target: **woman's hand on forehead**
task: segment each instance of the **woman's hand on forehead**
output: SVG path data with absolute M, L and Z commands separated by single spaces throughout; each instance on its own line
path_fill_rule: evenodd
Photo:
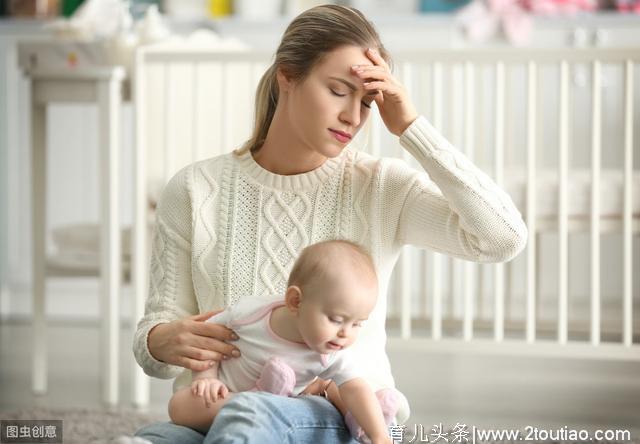
M 391 73 L 387 62 L 380 56 L 376 50 L 369 48 L 365 53 L 373 64 L 359 64 L 351 67 L 353 74 L 360 78 L 366 91 L 376 91 L 375 100 L 381 117 L 389 131 L 399 137 L 418 116 L 417 112 L 404 87 Z

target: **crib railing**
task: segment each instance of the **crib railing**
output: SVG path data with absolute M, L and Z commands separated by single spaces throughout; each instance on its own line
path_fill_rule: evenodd
M 618 65 L 624 69 L 623 104 L 624 159 L 621 170 L 624 177 L 624 199 L 619 223 L 606 229 L 621 231 L 623 236 L 623 303 L 621 343 L 628 351 L 610 348 L 610 355 L 639 358 L 638 347 L 633 345 L 632 264 L 632 234 L 638 232 L 638 209 L 632 208 L 633 148 L 633 103 L 638 99 L 634 92 L 634 64 L 638 63 L 638 51 L 596 50 L 499 51 L 431 51 L 427 53 L 402 54 L 409 60 L 430 60 L 432 89 L 432 119 L 437 127 L 443 128 L 442 73 L 445 65 L 458 66 L 462 74 L 454 78 L 452 90 L 463 90 L 463 137 L 458 146 L 480 165 L 486 165 L 486 159 L 476 159 L 476 133 L 478 120 L 474 118 L 476 91 L 475 71 L 486 64 L 493 68 L 493 90 L 494 105 L 491 119 L 494 125 L 492 169 L 497 184 L 504 185 L 505 149 L 514 149 L 513 145 L 505 147 L 505 116 L 506 71 L 522 65 L 525 69 L 523 89 L 526 93 L 525 133 L 526 147 L 526 207 L 522 209 L 533 240 L 539 233 L 536 215 L 536 177 L 539 125 L 537 75 L 543 69 L 556 65 L 559 97 L 557 105 L 557 145 L 558 202 L 557 215 L 558 251 L 557 322 L 555 342 L 562 345 L 568 344 L 568 276 L 569 272 L 568 241 L 569 235 L 568 190 L 570 138 L 570 73 L 580 69 L 580 64 L 588 64 L 591 75 L 590 137 L 591 157 L 591 204 L 588 227 L 590 232 L 590 344 L 596 346 L 601 344 L 600 279 L 601 258 L 600 254 L 601 216 L 599 212 L 601 195 L 600 190 L 602 119 L 602 65 Z M 453 279 L 462 279 L 462 301 L 461 332 L 450 333 L 448 337 L 460 337 L 467 342 L 477 338 L 474 333 L 474 305 L 478 292 L 474 277 L 480 267 L 469 262 L 453 268 Z M 417 256 L 406 249 L 399 264 L 399 316 L 400 338 L 407 339 L 413 336 L 412 324 L 421 317 L 413 315 L 415 292 L 411 292 L 409 265 Z M 442 278 L 443 257 L 432 253 L 428 272 L 431 282 L 424 287 L 430 290 L 422 294 L 431 300 L 430 339 L 437 341 L 443 339 L 443 291 Z M 526 254 L 526 289 L 524 341 L 529 344 L 538 343 L 536 323 L 537 284 L 538 279 L 536 242 L 529 242 Z M 505 264 L 492 265 L 493 289 L 492 344 L 505 342 L 505 297 L 512 296 L 505 293 Z M 416 62 L 402 64 L 402 76 L 405 85 L 413 86 Z M 584 350 L 594 354 L 601 353 L 593 349 L 577 348 L 576 354 L 582 356 Z M 565 346 L 562 353 L 571 353 Z
M 602 336 L 601 328 L 600 239 L 602 231 L 600 209 L 600 192 L 602 117 L 602 65 L 622 67 L 624 81 L 622 90 L 624 149 L 622 172 L 624 178 L 622 211 L 619 217 L 621 223 L 610 226 L 605 230 L 620 230 L 623 235 L 623 299 L 621 344 L 628 350 L 609 349 L 611 356 L 622 356 L 639 359 L 638 346 L 633 344 L 632 235 L 638 232 L 638 209 L 632 206 L 634 104 L 638 96 L 634 91 L 634 66 L 639 62 L 637 50 L 583 50 L 465 51 L 433 51 L 402 54 L 404 61 L 401 68 L 403 82 L 414 93 L 416 65 L 424 64 L 431 65 L 432 119 L 437 128 L 443 128 L 443 96 L 442 79 L 445 66 L 459 67 L 459 76 L 453 80 L 453 91 L 464 91 L 463 98 L 454 99 L 462 102 L 463 134 L 459 146 L 473 160 L 476 150 L 478 120 L 473 116 L 477 92 L 474 79 L 475 71 L 485 65 L 492 66 L 494 107 L 491 115 L 494 127 L 492 170 L 495 181 L 500 185 L 504 185 L 505 151 L 517 149 L 515 145 L 505 146 L 505 95 L 507 90 L 505 72 L 518 66 L 524 67 L 525 130 L 526 164 L 526 206 L 522 209 L 533 240 L 539 232 L 536 214 L 536 192 L 539 109 L 538 104 L 539 90 L 538 73 L 546 67 L 558 66 L 557 83 L 559 91 L 557 119 L 557 148 L 558 200 L 557 219 L 558 247 L 557 322 L 555 342 L 563 346 L 568 343 L 569 324 L 568 281 L 568 240 L 569 236 L 568 189 L 571 122 L 570 117 L 570 73 L 575 83 L 587 80 L 578 76 L 581 65 L 587 64 L 590 73 L 591 99 L 590 115 L 591 181 L 591 201 L 588 227 L 590 234 L 590 321 L 589 342 L 595 346 L 601 345 Z M 431 256 L 427 272 L 430 282 L 424 287 L 430 290 L 421 296 L 431 301 L 431 311 L 426 318 L 430 327 L 430 339 L 437 341 L 443 339 L 443 258 L 437 253 L 423 253 Z M 406 248 L 399 264 L 399 326 L 401 339 L 413 338 L 412 325 L 422 317 L 415 315 L 415 292 L 411 291 L 410 264 L 419 256 Z M 460 337 L 467 342 L 477 338 L 474 334 L 474 303 L 478 294 L 475 275 L 479 267 L 471 263 L 463 263 L 461 277 L 454 265 L 451 279 L 462 279 L 462 302 L 461 331 L 450 333 L 448 337 Z M 537 242 L 529 242 L 526 253 L 526 279 L 525 326 L 522 339 L 530 344 L 538 342 L 536 311 L 538 272 Z M 480 326 L 492 330 L 492 345 L 505 341 L 505 296 L 505 264 L 492 265 L 493 283 L 493 324 Z M 595 349 L 577 347 L 575 355 L 598 354 Z M 610 93 L 613 85 L 605 84 Z M 561 353 L 570 353 L 566 346 Z M 448 320 L 455 325 L 456 318 Z
M 639 75 L 640 48 L 617 49 L 573 49 L 427 50 L 395 53 L 397 77 L 401 79 L 419 109 L 461 150 L 503 186 L 517 165 L 524 172 L 525 196 L 519 206 L 528 226 L 531 239 L 524 254 L 524 302 L 512 297 L 513 264 L 479 265 L 446 258 L 438 254 L 406 248 L 396 270 L 396 284 L 390 287 L 388 327 L 399 329 L 400 345 L 438 348 L 555 354 L 640 360 L 640 349 L 633 324 L 632 239 L 640 230 L 637 185 L 634 190 L 634 156 L 639 142 L 634 141 L 634 107 L 640 96 L 634 86 Z M 142 316 L 146 294 L 148 242 L 146 232 L 148 201 L 156 198 L 160 188 L 179 168 L 191 162 L 235 149 L 250 135 L 253 117 L 253 101 L 257 82 L 272 59 L 271 52 L 232 52 L 170 47 L 153 47 L 137 53 L 134 82 L 137 136 L 133 277 L 136 316 Z M 622 325 L 619 339 L 601 317 L 601 236 L 606 232 L 622 233 Z M 569 232 L 590 232 L 590 313 L 570 322 L 569 273 Z M 545 307 L 540 296 L 541 270 L 540 237 L 547 232 L 557 233 L 557 285 L 555 294 L 556 326 L 542 316 Z M 376 111 L 351 145 L 376 155 L 402 157 L 411 164 L 416 164 L 385 129 Z M 575 167 L 590 168 L 591 189 L 588 215 L 570 212 L 569 180 Z M 623 174 L 623 204 L 613 214 L 601 215 L 601 174 L 605 169 Z M 538 178 L 550 168 L 556 171 L 552 191 L 558 195 L 555 221 L 552 225 L 538 216 Z M 518 321 L 508 315 L 519 302 L 523 305 L 525 319 Z M 602 157 L 602 137 L 607 139 L 607 156 Z M 579 334 L 588 322 L 588 337 Z M 486 293 L 492 296 L 493 304 L 486 305 Z M 143 396 L 144 384 L 136 396 Z M 576 158 L 571 166 L 570 153 Z

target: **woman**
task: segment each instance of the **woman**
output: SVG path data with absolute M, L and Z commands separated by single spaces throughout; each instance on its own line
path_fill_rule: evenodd
M 159 202 L 151 266 L 151 287 L 145 317 L 140 321 L 133 345 L 137 360 L 149 375 L 164 378 L 179 377 L 177 387 L 188 383 L 190 370 L 204 370 L 213 360 L 234 359 L 233 332 L 220 325 L 204 324 L 202 320 L 246 295 L 258 295 L 268 299 L 284 292 L 287 275 L 298 253 L 309 244 L 328 239 L 347 239 L 365 246 L 374 258 L 379 278 L 381 295 L 386 295 L 389 278 L 402 246 L 409 244 L 477 262 L 506 261 L 518 254 L 526 245 L 527 229 L 509 197 L 438 133 L 423 116 L 419 116 L 401 84 L 391 74 L 388 55 L 373 27 L 358 10 L 337 6 L 321 6 L 308 10 L 293 20 L 285 32 L 274 61 L 261 80 L 257 90 L 255 132 L 240 150 L 190 165 L 176 174 L 166 187 Z M 240 393 L 221 409 L 204 442 L 217 443 L 347 442 L 351 439 L 339 412 L 322 396 L 288 398 L 259 393 Z M 366 377 L 374 390 L 395 386 L 385 349 L 386 298 L 381 296 L 353 351 L 368 371 Z M 367 119 L 374 101 L 385 125 L 425 170 L 417 171 L 396 159 L 378 159 L 346 147 Z M 137 435 L 155 442 L 202 443 L 203 435 L 172 424 L 156 424 L 141 430 Z M 399 423 L 408 418 L 407 405 L 398 412 Z M 314 393 L 323 388 L 322 381 L 308 391 Z

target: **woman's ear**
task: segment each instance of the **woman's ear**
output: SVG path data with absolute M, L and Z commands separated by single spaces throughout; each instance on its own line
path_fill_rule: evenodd
M 285 296 L 285 304 L 292 313 L 297 314 L 302 300 L 302 292 L 298 286 L 289 286 L 286 291 Z
M 278 84 L 279 92 L 281 93 L 285 93 L 289 91 L 292 85 L 292 81 L 288 79 L 286 75 L 281 68 L 278 68 L 276 72 L 276 79 Z

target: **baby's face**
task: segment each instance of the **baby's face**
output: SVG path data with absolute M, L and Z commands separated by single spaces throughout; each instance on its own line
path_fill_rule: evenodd
M 363 324 L 368 318 L 375 305 L 377 298 L 377 285 L 375 281 L 360 282 L 360 278 L 355 276 L 348 279 L 342 279 L 338 282 L 316 285 L 309 289 L 304 291 L 298 319 L 298 327 L 305 343 L 312 349 L 320 353 L 330 353 L 344 349 L 354 343 Z

